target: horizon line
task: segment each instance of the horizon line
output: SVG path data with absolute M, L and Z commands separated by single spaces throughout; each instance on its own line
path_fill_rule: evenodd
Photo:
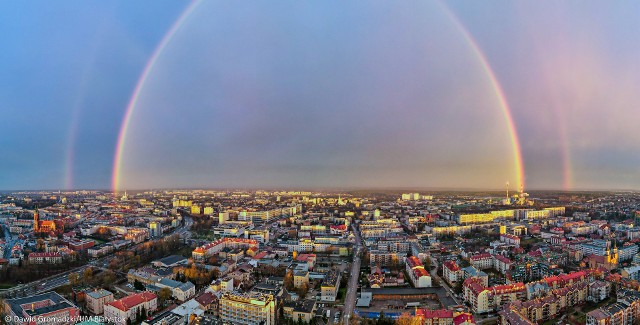
M 179 187 L 133 188 L 121 190 L 115 193 L 125 192 L 156 191 L 204 191 L 208 190 L 219 191 L 360 191 L 364 190 L 373 191 L 377 190 L 390 191 L 432 191 L 449 192 L 453 191 L 464 192 L 505 192 L 504 188 L 459 187 L 431 187 L 401 186 L 319 186 L 317 187 L 309 186 L 222 186 L 220 187 Z M 585 188 L 579 189 L 549 188 L 539 187 L 526 190 L 525 192 L 529 192 L 533 191 L 538 192 L 565 192 L 569 193 L 574 192 L 640 192 L 640 189 L 620 188 Z M 68 189 L 60 188 L 54 189 L 50 188 L 32 189 L 0 189 L 0 192 L 8 193 L 28 191 L 55 192 L 94 191 L 114 193 L 112 188 L 80 188 Z

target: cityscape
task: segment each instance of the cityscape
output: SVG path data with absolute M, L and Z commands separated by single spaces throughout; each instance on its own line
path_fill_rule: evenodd
M 48 1 L 0 2 L 0 265 L 0 324 L 23 325 L 612 325 L 640 325 L 640 136 L 636 133 L 640 112 L 640 2 L 411 0 L 399 2 L 277 1 Z
M 504 192 L 416 192 L 370 191 L 163 190 L 114 193 L 99 191 L 22 191 L 1 195 L 0 220 L 3 231 L 0 277 L 5 313 L 13 323 L 28 324 L 61 320 L 83 320 L 77 323 L 152 324 L 521 324 L 552 323 L 589 324 L 632 324 L 638 320 L 640 289 L 640 194 L 632 192 L 510 192 L 506 187 Z

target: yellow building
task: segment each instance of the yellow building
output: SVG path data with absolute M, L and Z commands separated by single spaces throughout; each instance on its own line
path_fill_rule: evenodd
M 297 271 L 295 272 L 294 273 L 294 287 L 296 288 L 300 288 L 304 285 L 309 286 L 309 272 L 307 271 Z
M 228 292 L 224 292 L 219 301 L 219 313 L 221 320 L 232 324 L 251 325 L 276 325 L 275 312 L 275 301 L 273 296 L 269 294 L 262 294 L 254 292 L 243 294 Z
M 284 303 L 283 309 L 283 313 L 285 318 L 291 319 L 295 322 L 298 322 L 300 320 L 305 323 L 310 323 L 315 315 L 316 311 L 316 302 L 313 300 L 304 300 L 300 301 L 288 301 Z
M 469 224 L 488 223 L 493 222 L 496 217 L 493 214 L 489 213 L 483 213 L 481 214 L 462 214 L 458 216 L 458 223 L 461 225 Z

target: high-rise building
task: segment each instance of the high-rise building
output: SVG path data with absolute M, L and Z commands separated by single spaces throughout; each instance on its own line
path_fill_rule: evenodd
M 276 325 L 275 312 L 275 301 L 273 295 L 254 292 L 244 294 L 232 292 L 224 292 L 219 301 L 219 313 L 221 320 L 232 324 L 253 325 Z
M 162 227 L 160 223 L 154 221 L 149 223 L 150 235 L 153 237 L 160 237 L 162 234 Z
M 31 296 L 5 300 L 5 312 L 10 321 L 7 323 L 14 324 L 36 324 L 36 320 L 41 319 L 38 323 L 55 324 L 69 324 L 66 320 L 76 318 L 80 315 L 80 311 L 78 307 L 55 292 L 49 292 Z

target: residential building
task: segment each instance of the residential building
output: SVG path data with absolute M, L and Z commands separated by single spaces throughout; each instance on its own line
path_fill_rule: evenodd
M 328 272 L 325 276 L 321 285 L 321 301 L 327 301 L 332 302 L 336 301 L 339 288 L 340 284 L 340 273 L 334 270 Z
M 308 324 L 315 317 L 316 309 L 316 304 L 315 300 L 304 300 L 300 301 L 288 301 L 284 303 L 283 307 L 284 317 L 290 319 L 291 319 L 295 322 L 301 321 Z
M 460 268 L 455 261 L 447 261 L 443 263 L 443 277 L 446 282 L 450 285 L 454 285 L 463 279 L 463 272 Z
M 493 260 L 494 260 L 492 255 L 488 253 L 481 253 L 483 254 L 478 254 L 470 257 L 470 264 L 481 270 L 491 268 L 493 267 Z
M 98 290 L 92 291 L 86 293 L 86 304 L 87 308 L 91 313 L 95 315 L 99 315 L 103 314 L 104 310 L 104 304 L 111 302 L 115 299 L 113 295 L 110 291 L 103 289 Z
M 80 316 L 80 311 L 78 307 L 55 292 L 50 292 L 46 293 L 21 298 L 9 299 L 5 300 L 5 314 L 15 320 L 11 324 L 24 325 L 49 324 L 58 325 L 67 324 L 66 319 L 72 319 Z M 35 322 L 39 317 L 44 321 Z M 23 322 L 18 319 L 27 320 Z
M 297 288 L 301 288 L 305 284 L 308 288 L 309 282 L 309 272 L 307 271 L 296 271 L 293 273 L 294 279 L 294 287 Z
M 195 285 L 189 281 L 185 283 L 165 278 L 161 278 L 159 282 L 155 283 L 154 285 L 161 288 L 169 288 L 172 292 L 172 296 L 176 299 L 181 302 L 185 302 L 190 299 L 195 295 Z
M 276 325 L 275 314 L 275 300 L 273 296 L 269 294 L 263 294 L 252 292 L 245 294 L 230 292 L 224 292 L 220 298 L 219 303 L 219 313 L 221 320 L 232 324 L 245 325 Z
M 104 304 L 104 316 L 107 318 L 111 318 L 116 325 L 122 325 L 126 324 L 128 320 L 135 322 L 139 312 L 143 312 L 149 315 L 157 310 L 157 296 L 150 292 L 146 291 L 139 293 L 130 295 L 118 300 L 117 300 Z
M 424 267 L 422 263 L 416 256 L 411 256 L 406 258 L 405 264 L 406 270 L 413 285 L 417 288 L 431 287 L 431 277 L 428 272 Z

